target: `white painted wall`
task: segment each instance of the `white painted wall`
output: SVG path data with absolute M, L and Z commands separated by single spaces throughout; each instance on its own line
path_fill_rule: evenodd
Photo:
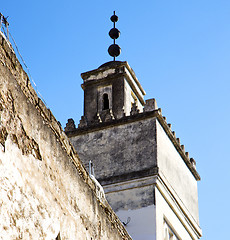
M 121 210 L 117 212 L 116 213 L 122 222 L 127 222 L 127 218 L 130 217 L 131 219 L 129 223 L 127 224 L 126 228 L 128 232 L 134 240 L 156 240 L 156 209 L 154 205 L 153 205 L 139 209 L 133 210 Z
M 170 196 L 166 194 L 163 198 L 163 195 L 158 190 L 156 187 L 155 191 L 156 201 L 156 220 L 157 218 L 156 227 L 157 236 L 156 240 L 163 240 L 164 238 L 164 222 L 166 221 L 167 223 L 176 235 L 179 240 L 193 240 L 198 239 L 193 230 L 188 224 L 182 216 L 181 220 L 177 217 L 180 216 L 180 212 L 178 208 L 172 203 L 171 207 L 167 202 L 165 198 L 170 198 Z
M 163 175 L 167 181 L 171 186 L 184 205 L 195 220 L 199 225 L 198 203 L 198 199 L 197 182 L 196 180 L 182 158 L 165 132 L 158 121 L 156 121 L 157 137 L 157 162 L 161 175 Z

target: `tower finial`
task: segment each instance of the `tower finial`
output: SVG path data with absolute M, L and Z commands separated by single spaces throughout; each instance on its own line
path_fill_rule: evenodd
M 115 15 L 115 10 L 114 13 L 111 17 L 110 19 L 113 23 L 113 28 L 109 31 L 109 35 L 113 40 L 113 44 L 109 46 L 108 51 L 109 55 L 113 57 L 115 62 L 115 58 L 120 55 L 121 51 L 121 47 L 120 49 L 119 45 L 115 44 L 115 39 L 117 39 L 120 35 L 120 31 L 115 27 L 115 23 L 118 21 L 118 17 L 119 16 Z

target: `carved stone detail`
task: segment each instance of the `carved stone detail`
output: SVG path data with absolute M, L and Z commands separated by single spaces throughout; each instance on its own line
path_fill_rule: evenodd
M 78 125 L 78 129 L 79 128 L 87 127 L 87 121 L 85 116 L 82 116 L 80 121 Z
M 67 132 L 72 131 L 76 129 L 76 127 L 73 119 L 71 118 L 70 120 L 69 118 L 65 128 L 65 132 Z
M 190 158 L 190 162 L 192 163 L 194 169 L 196 169 L 196 161 L 192 158 Z
M 99 123 L 103 122 L 102 121 L 102 120 L 99 113 L 98 112 L 95 116 L 93 121 L 92 124 Z
M 115 118 L 111 109 L 106 109 L 108 110 L 104 110 L 101 112 L 101 116 L 102 122 L 108 122 L 114 120 Z
M 133 103 L 131 109 L 130 115 L 134 115 L 138 114 L 140 110 L 138 109 L 136 103 Z

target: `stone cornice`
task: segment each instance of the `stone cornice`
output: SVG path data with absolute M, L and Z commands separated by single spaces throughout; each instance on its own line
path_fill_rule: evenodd
M 98 179 L 98 180 L 102 186 L 112 184 L 119 183 L 132 180 L 143 178 L 155 175 L 159 174 L 158 173 L 158 167 L 154 167 L 150 168 L 144 170 L 133 172 L 128 173 L 116 176 L 109 177 L 105 178 Z

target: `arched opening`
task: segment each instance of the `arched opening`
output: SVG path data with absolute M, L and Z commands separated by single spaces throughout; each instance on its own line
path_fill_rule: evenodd
M 103 95 L 103 110 L 105 110 L 109 109 L 109 103 L 108 94 L 106 93 L 104 94 Z

